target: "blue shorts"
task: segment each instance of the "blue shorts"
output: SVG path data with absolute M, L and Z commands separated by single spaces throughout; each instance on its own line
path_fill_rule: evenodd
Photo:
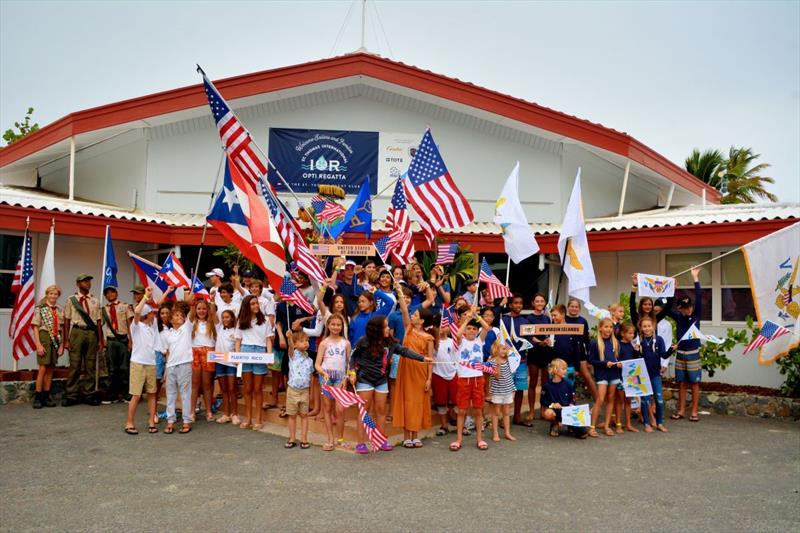
M 162 380 L 164 375 L 166 361 L 163 352 L 159 351 L 155 351 L 156 359 L 156 380 Z
M 236 367 L 234 367 L 217 363 L 215 367 L 215 374 L 217 377 L 236 376 Z
M 389 391 L 388 382 L 384 382 L 384 383 L 376 386 L 368 383 L 362 382 L 358 382 L 356 386 L 356 391 L 359 392 L 373 391 L 380 393 L 388 394 Z
M 525 361 L 522 361 L 517 369 L 514 374 L 514 380 L 516 391 L 524 391 L 528 390 L 528 367 Z
M 601 385 L 614 386 L 621 385 L 621 379 L 614 379 L 610 380 L 600 380 L 596 382 L 597 385 Z M 621 387 L 620 390 L 622 390 Z
M 251 363 L 242 364 L 242 373 L 246 373 L 249 372 L 259 376 L 267 374 L 267 364 Z M 242 345 L 240 349 L 241 352 L 250 353 L 262 353 L 266 352 L 266 347 L 254 345 Z
M 677 352 L 675 360 L 675 381 L 681 383 L 701 383 L 702 371 L 699 350 L 689 352 Z
M 340 375 L 336 373 L 329 373 L 329 381 L 326 382 L 321 374 L 318 377 L 319 383 L 322 385 L 339 386 L 343 383 L 345 375 L 344 374 Z

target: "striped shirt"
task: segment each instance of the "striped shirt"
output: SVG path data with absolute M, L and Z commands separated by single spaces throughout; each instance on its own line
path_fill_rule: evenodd
M 508 361 L 504 361 L 500 366 L 499 376 L 491 378 L 490 393 L 493 395 L 502 395 L 514 393 L 516 390 L 514 382 L 514 375 L 511 371 L 510 366 Z

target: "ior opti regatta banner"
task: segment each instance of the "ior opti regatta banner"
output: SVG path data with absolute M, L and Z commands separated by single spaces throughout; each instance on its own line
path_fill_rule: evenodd
M 375 132 L 294 129 L 289 128 L 269 128 L 269 158 L 295 192 L 316 192 L 320 184 L 341 186 L 347 194 L 357 194 L 364 179 L 368 176 L 378 176 L 378 166 L 379 134 Z M 269 182 L 279 191 L 285 190 L 285 186 L 274 172 L 268 172 Z M 371 194 L 377 194 L 378 181 L 374 180 L 371 186 Z

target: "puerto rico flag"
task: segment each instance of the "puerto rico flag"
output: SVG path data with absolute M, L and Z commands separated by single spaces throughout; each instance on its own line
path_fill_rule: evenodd
M 151 288 L 153 301 L 157 302 L 169 287 L 167 281 L 159 275 L 161 267 L 156 264 L 130 252 L 127 252 L 131 260 L 137 275 L 142 285 Z M 175 295 L 174 293 L 168 298 L 174 301 Z

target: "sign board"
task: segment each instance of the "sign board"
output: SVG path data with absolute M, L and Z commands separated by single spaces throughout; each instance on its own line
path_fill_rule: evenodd
M 530 336 L 533 335 L 582 335 L 584 331 L 584 324 L 524 324 L 520 326 L 520 335 Z
M 424 132 L 409 133 L 379 132 L 379 165 L 378 169 L 379 183 L 378 188 L 382 189 L 401 176 L 408 168 Z M 391 188 L 388 193 L 391 194 Z
M 373 244 L 356 245 L 338 244 L 311 244 L 311 254 L 325 256 L 374 256 L 376 252 Z
M 207 353 L 207 362 L 212 362 L 231 366 L 231 364 L 274 364 L 274 353 L 228 352 L 215 352 L 211 351 Z
M 371 184 L 371 195 L 377 194 L 379 137 L 378 132 L 320 130 L 285 128 L 269 128 L 268 157 L 281 172 L 287 182 L 295 192 L 317 193 L 319 184 L 335 185 L 343 188 L 346 194 L 357 194 L 364 180 L 369 176 L 373 178 Z M 285 191 L 287 186 L 271 171 L 268 175 L 269 182 L 279 191 Z

